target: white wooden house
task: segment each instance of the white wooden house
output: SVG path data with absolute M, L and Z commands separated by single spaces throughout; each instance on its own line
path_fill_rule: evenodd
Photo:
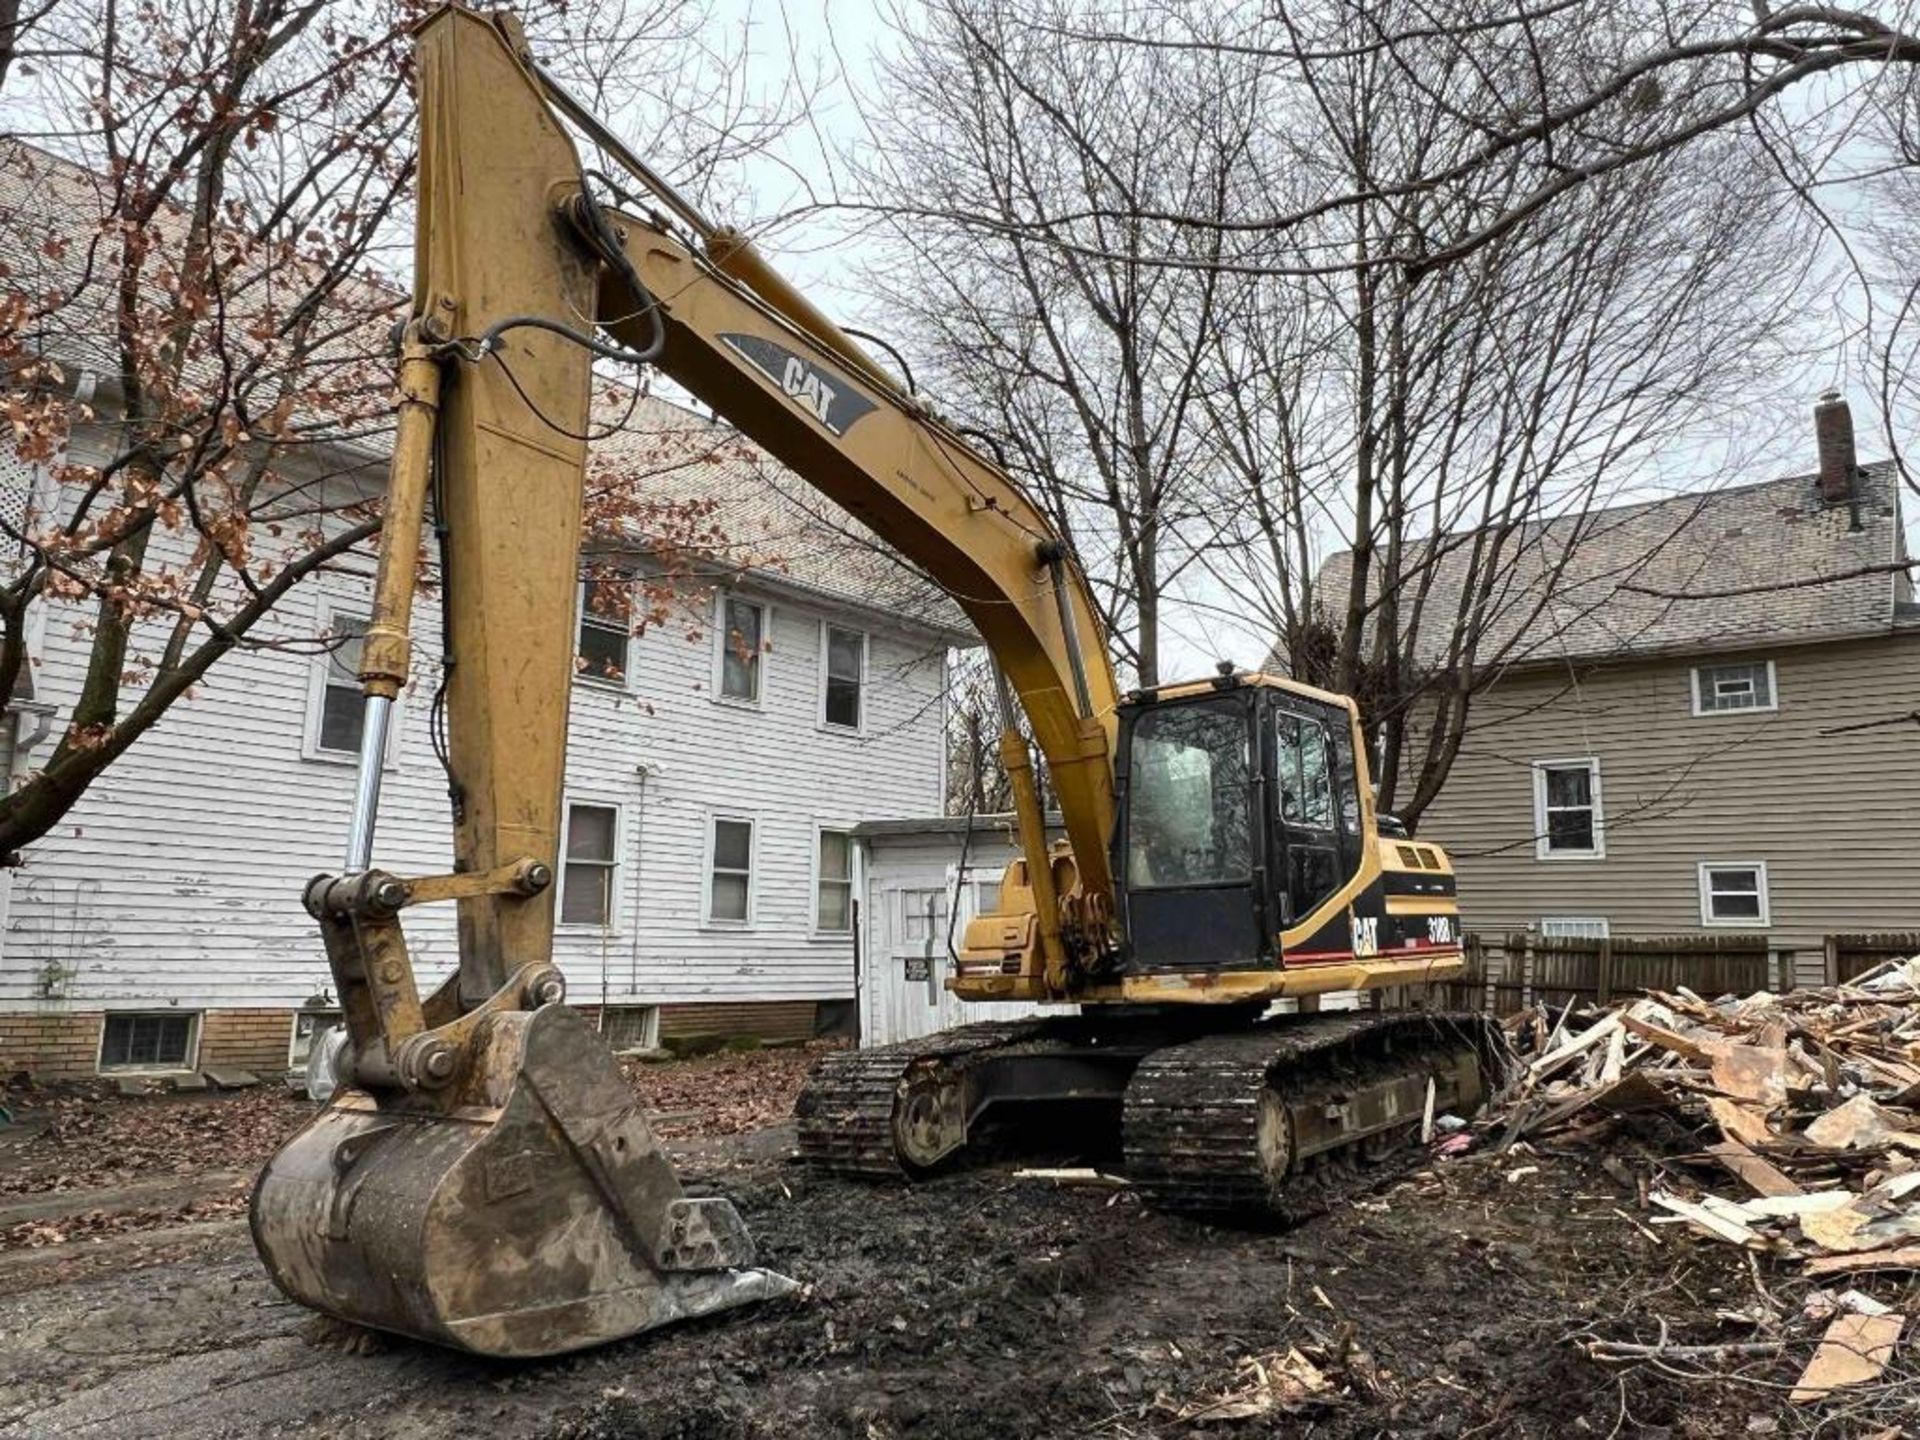
M 907 604 L 898 567 L 846 539 L 783 472 L 721 466 L 683 469 L 675 482 L 714 498 L 718 523 L 745 546 L 783 558 L 691 591 L 686 614 L 634 636 L 585 612 L 579 630 L 583 669 L 572 696 L 556 952 L 577 1005 L 599 1010 L 624 1044 L 706 1029 L 784 1036 L 812 1032 L 822 1009 L 854 997 L 855 826 L 874 818 L 941 811 L 948 647 L 972 642 L 949 608 L 921 593 Z M 324 1009 L 331 984 L 316 932 L 299 901 L 307 877 L 340 864 L 360 730 L 351 631 L 367 615 L 372 566 L 368 556 L 299 587 L 260 639 L 277 642 L 228 656 L 97 782 L 68 817 L 0 881 L 7 894 L 0 948 L 0 1071 L 60 1075 L 130 1067 L 285 1066 L 305 1007 Z M 400 873 L 438 873 L 450 864 L 448 797 L 427 732 L 433 645 L 426 644 L 401 708 L 375 848 L 376 863 Z M 16 782 L 53 743 L 79 690 L 89 642 L 84 608 L 54 603 L 36 628 L 32 700 L 16 706 L 0 734 Z M 408 912 L 409 941 L 428 984 L 455 961 L 450 908 Z M 657 400 L 642 402 L 653 430 L 711 430 L 713 423 Z M 438 634 L 437 605 L 427 596 L 415 610 L 416 635 Z M 721 642 L 726 631 L 762 637 L 757 656 Z

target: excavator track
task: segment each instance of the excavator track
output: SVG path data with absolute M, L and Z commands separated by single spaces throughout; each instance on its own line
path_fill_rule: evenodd
M 896 1104 L 914 1072 L 940 1070 L 954 1078 L 991 1052 L 1044 1037 L 1059 1021 L 983 1022 L 883 1047 L 832 1053 L 816 1064 L 796 1105 L 799 1151 L 805 1165 L 825 1173 L 872 1179 L 898 1179 L 915 1173 L 901 1155 L 895 1128 Z
M 1209 1036 L 1156 1050 L 1138 1065 L 1124 1099 L 1123 1130 L 1127 1174 L 1147 1202 L 1163 1210 L 1213 1217 L 1266 1218 L 1288 1224 L 1311 1217 L 1405 1172 L 1419 1153 L 1403 1143 L 1422 1121 L 1423 1103 L 1406 1104 L 1434 1078 L 1439 1109 L 1475 1108 L 1498 1078 L 1498 1037 L 1479 1016 L 1355 1013 L 1269 1020 L 1248 1031 Z M 1372 1101 L 1365 1116 L 1351 1116 L 1356 1096 Z M 1352 1125 L 1351 1139 L 1340 1135 L 1342 1125 Z

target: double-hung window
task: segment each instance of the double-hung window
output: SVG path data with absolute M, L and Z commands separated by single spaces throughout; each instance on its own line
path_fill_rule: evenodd
M 863 632 L 826 624 L 824 628 L 824 678 L 822 700 L 822 719 L 826 726 L 857 731 L 862 727 L 867 637 Z
M 576 669 L 582 678 L 604 683 L 623 684 L 627 677 L 629 631 L 626 619 L 627 601 L 621 582 L 602 579 L 589 579 L 581 587 Z
M 1535 762 L 1533 767 L 1535 848 L 1537 859 L 1601 858 L 1604 854 L 1604 828 L 1598 760 L 1589 757 Z
M 1698 666 L 1692 670 L 1693 712 L 1696 717 L 1744 711 L 1769 711 L 1777 708 L 1776 676 L 1772 660 L 1730 664 Z
M 763 676 L 763 651 L 765 646 L 766 610 L 762 604 L 730 595 L 721 595 L 720 602 L 718 676 L 717 689 L 721 699 L 754 706 L 761 702 Z
M 365 700 L 358 676 L 368 618 L 343 611 L 326 611 L 321 615 L 323 651 L 314 658 L 316 666 L 303 753 L 309 757 L 344 762 L 358 757 L 365 725 Z M 400 728 L 397 702 L 390 728 L 387 763 L 394 763 Z
M 619 811 L 614 805 L 571 801 L 567 806 L 559 912 L 560 924 L 613 928 L 618 862 Z
M 710 841 L 710 859 L 707 889 L 707 920 L 712 923 L 727 925 L 750 924 L 752 912 L 754 830 L 753 821 L 740 818 L 715 817 L 712 822 Z
M 815 929 L 822 934 L 848 934 L 852 931 L 853 843 L 851 833 L 844 830 L 822 829 L 818 831 L 817 878 Z
M 1771 923 L 1766 864 L 1760 861 L 1702 861 L 1698 867 L 1702 924 L 1708 926 L 1763 927 Z

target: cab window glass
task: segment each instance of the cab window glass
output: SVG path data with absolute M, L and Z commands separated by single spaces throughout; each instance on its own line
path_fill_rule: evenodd
M 1243 710 L 1237 705 L 1180 704 L 1145 713 L 1132 729 L 1128 806 L 1128 883 L 1139 888 L 1246 882 L 1252 872 L 1249 803 L 1249 732 Z
M 1290 825 L 1326 830 L 1334 826 L 1333 760 L 1325 729 L 1316 721 L 1283 712 L 1276 717 L 1277 736 L 1276 757 L 1283 820 Z

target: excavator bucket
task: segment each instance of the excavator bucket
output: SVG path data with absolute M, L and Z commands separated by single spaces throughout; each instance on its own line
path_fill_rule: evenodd
M 250 1207 L 254 1240 L 276 1283 L 291 1299 L 339 1319 L 489 1356 L 534 1357 L 566 1352 L 795 1290 L 794 1281 L 753 1266 L 753 1244 L 730 1201 L 687 1197 L 611 1054 L 577 1013 L 559 1003 L 489 1015 L 475 1036 L 466 1073 L 434 1096 L 347 1088 L 269 1161 Z

